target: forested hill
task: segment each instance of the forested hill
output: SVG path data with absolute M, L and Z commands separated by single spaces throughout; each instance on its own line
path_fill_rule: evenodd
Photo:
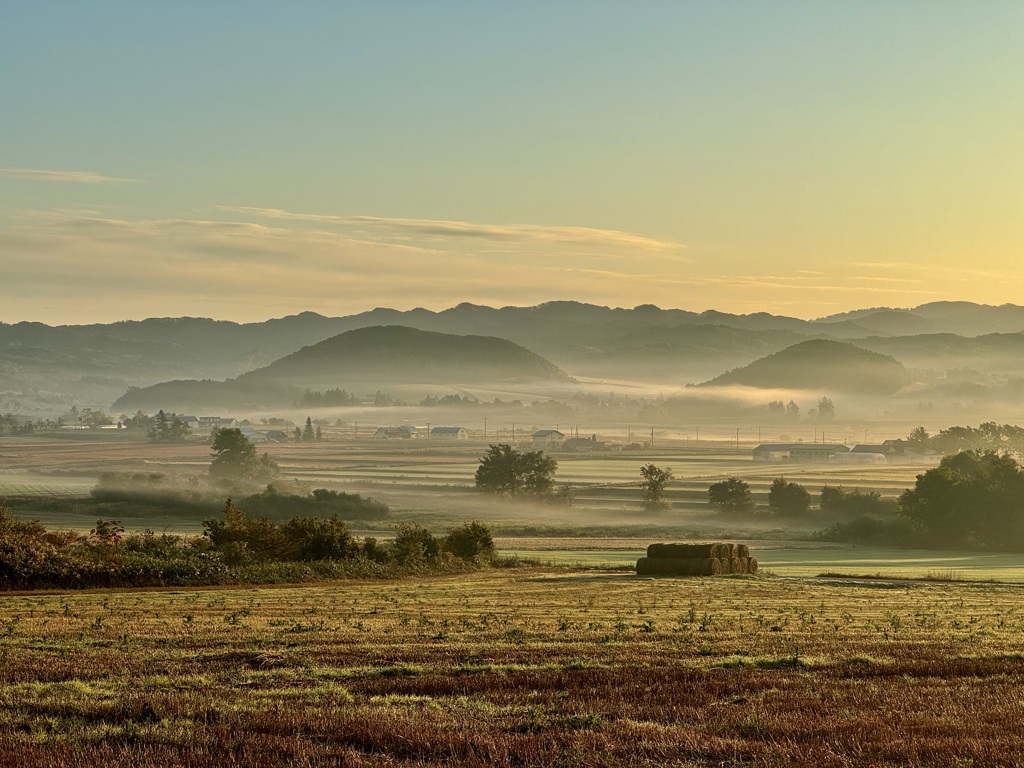
M 723 374 L 705 383 L 705 386 L 739 385 L 759 388 L 804 389 L 877 395 L 889 395 L 898 391 L 909 382 L 908 374 L 901 363 L 891 357 L 866 350 L 849 343 L 819 339 L 799 343 L 740 368 Z
M 304 390 L 352 389 L 367 390 L 403 388 L 414 391 L 419 387 L 440 384 L 456 386 L 481 383 L 546 381 L 569 382 L 571 378 L 555 365 L 521 346 L 500 338 L 471 335 L 463 336 L 430 332 L 399 326 L 356 329 L 303 348 L 266 366 L 222 382 L 212 381 L 178 380 L 132 389 L 113 404 L 118 409 L 151 408 L 160 403 L 182 408 L 245 404 L 262 407 L 288 405 Z
M 544 380 L 569 381 L 569 376 L 548 360 L 513 342 L 492 336 L 460 335 L 425 331 L 403 326 L 377 326 L 350 331 L 296 351 L 259 370 L 245 374 L 245 378 L 288 382 L 316 388 L 334 383 L 341 377 L 370 382 L 416 383 L 461 381 L 488 382 L 519 380 Z

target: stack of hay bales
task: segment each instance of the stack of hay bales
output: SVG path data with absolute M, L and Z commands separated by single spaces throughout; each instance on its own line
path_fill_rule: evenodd
M 728 574 L 758 574 L 758 561 L 751 556 L 748 545 L 729 543 L 695 544 L 672 543 L 649 544 L 646 556 L 637 561 L 636 570 L 639 575 L 695 575 L 708 576 Z

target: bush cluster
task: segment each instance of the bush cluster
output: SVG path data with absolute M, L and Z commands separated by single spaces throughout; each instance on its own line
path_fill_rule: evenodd
M 118 520 L 100 520 L 88 536 L 68 531 L 47 530 L 37 522 L 21 521 L 0 506 L 0 589 L 160 586 L 189 586 L 234 583 L 280 583 L 351 576 L 370 577 L 396 576 L 415 571 L 456 571 L 488 564 L 494 559 L 493 541 L 487 527 L 473 521 L 453 530 L 442 540 L 416 524 L 400 524 L 392 541 L 383 543 L 369 537 L 359 542 L 336 515 L 329 518 L 294 517 L 281 525 L 264 516 L 250 517 L 229 499 L 221 516 L 204 521 L 204 536 L 187 537 L 149 532 L 126 535 Z

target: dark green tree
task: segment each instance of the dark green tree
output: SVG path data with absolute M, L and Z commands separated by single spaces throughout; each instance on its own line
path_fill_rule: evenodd
M 301 436 L 302 441 L 307 442 L 313 442 L 315 439 L 315 432 L 312 424 L 311 417 L 307 417 Z
M 769 507 L 775 514 L 783 516 L 802 516 L 807 514 L 810 508 L 811 496 L 804 486 L 794 482 L 790 482 L 781 477 L 773 480 L 769 490 L 768 503 Z
M 254 446 L 238 428 L 223 428 L 214 430 L 212 434 L 212 449 L 214 454 L 209 471 L 211 476 L 222 479 L 240 481 L 267 482 L 279 474 L 279 469 L 267 454 L 258 455 Z
M 150 442 L 167 443 L 177 443 L 184 442 L 191 433 L 191 427 L 175 414 L 167 414 L 161 409 L 153 419 L 153 423 L 147 435 Z
M 665 490 L 668 484 L 673 478 L 673 474 L 670 468 L 662 469 L 651 463 L 649 463 L 640 468 L 640 473 L 643 479 L 642 486 L 642 500 L 644 508 L 650 510 L 662 509 L 666 507 Z
M 952 547 L 1024 550 L 1024 470 L 1012 456 L 991 451 L 983 452 L 965 451 L 942 459 L 939 466 L 918 476 L 914 488 L 903 492 L 898 503 L 899 511 L 921 525 L 935 544 Z
M 817 419 L 821 422 L 829 422 L 833 420 L 835 416 L 835 409 L 833 401 L 825 395 L 818 401 L 817 410 Z
M 864 492 L 857 489 L 847 490 L 842 486 L 831 487 L 826 485 L 822 488 L 819 499 L 820 509 L 825 514 L 851 517 L 861 515 L 873 515 L 877 516 L 894 514 L 895 506 L 892 500 L 883 500 L 878 492 Z
M 721 511 L 734 514 L 746 512 L 752 509 L 754 505 L 748 484 L 740 479 L 733 477 L 709 486 L 708 497 L 710 503 L 719 507 Z
M 476 487 L 486 492 L 505 496 L 531 495 L 540 496 L 551 492 L 554 485 L 553 477 L 557 467 L 557 462 L 542 451 L 522 452 L 507 444 L 496 444 L 489 447 L 483 458 L 479 460 L 479 466 L 475 474 Z

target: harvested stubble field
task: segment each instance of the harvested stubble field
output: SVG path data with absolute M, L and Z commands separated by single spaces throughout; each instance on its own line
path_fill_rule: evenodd
M 24 766 L 425 765 L 1007 766 L 1024 764 L 1024 655 L 1024 592 L 1012 585 L 919 584 L 844 585 L 774 578 L 655 579 L 625 574 L 534 569 L 485 571 L 455 577 L 288 588 L 9 595 L 0 598 L 0 764 Z

